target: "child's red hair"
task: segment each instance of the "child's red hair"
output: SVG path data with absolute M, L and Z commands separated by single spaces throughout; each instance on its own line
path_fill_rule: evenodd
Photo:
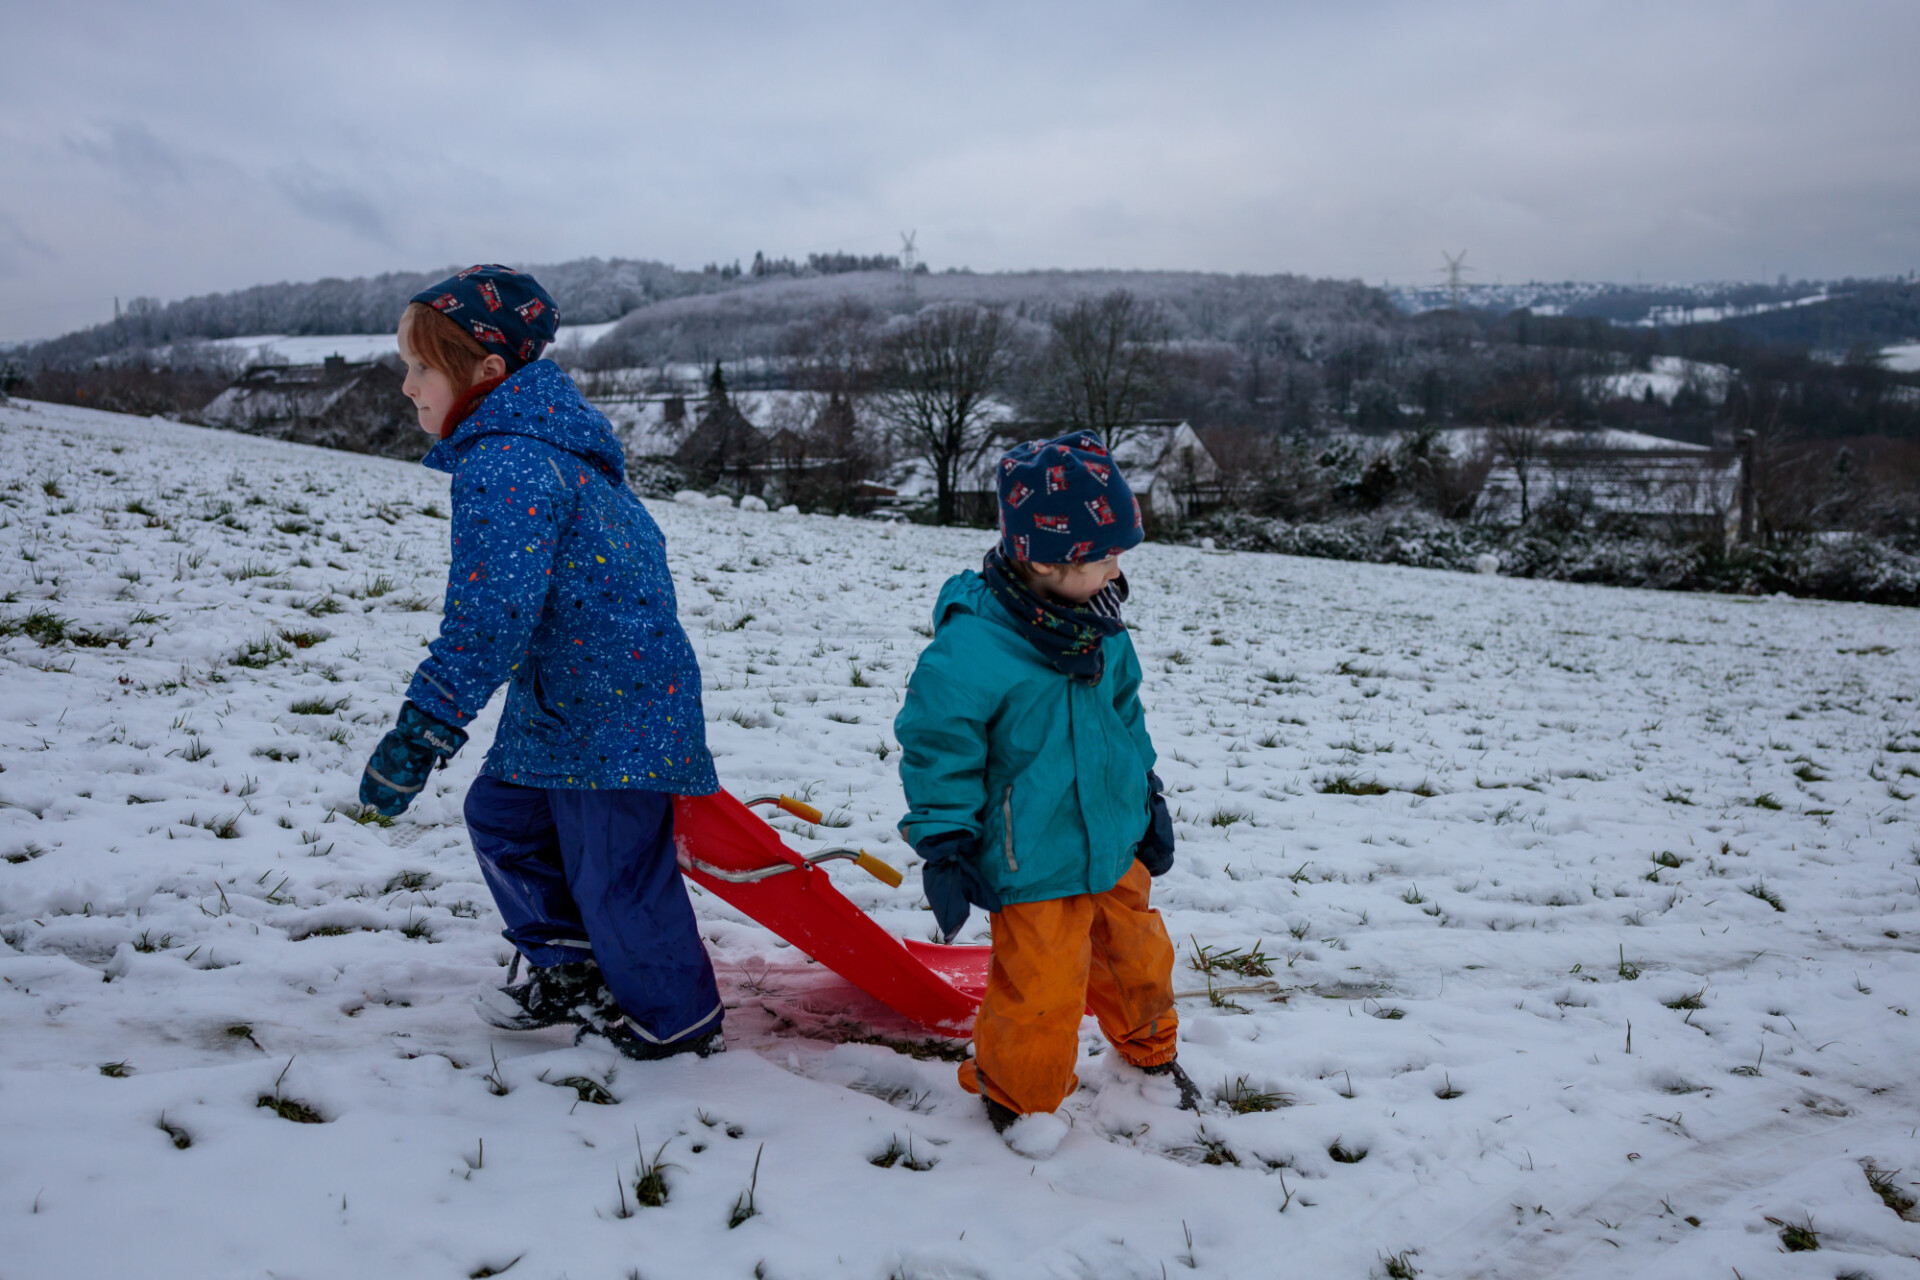
M 444 373 L 455 387 L 465 389 L 479 382 L 479 365 L 491 353 L 457 323 L 430 306 L 412 301 L 403 313 L 402 324 L 406 347 L 420 363 Z

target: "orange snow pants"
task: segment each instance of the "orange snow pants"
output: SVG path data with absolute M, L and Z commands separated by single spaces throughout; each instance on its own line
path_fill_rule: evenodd
M 1103 893 L 1010 905 L 991 916 L 992 952 L 988 983 L 974 1026 L 975 1057 L 960 1066 L 960 1084 L 971 1093 L 984 1093 L 1017 1113 L 1052 1112 L 1079 1086 L 1075 1071 L 1082 1014 L 1090 1009 L 1113 1048 L 1135 1066 L 1157 1065 L 1175 1057 L 1177 1022 L 1171 979 L 1175 951 L 1159 913 L 1149 906 L 1150 876 L 1136 861 L 1113 889 Z

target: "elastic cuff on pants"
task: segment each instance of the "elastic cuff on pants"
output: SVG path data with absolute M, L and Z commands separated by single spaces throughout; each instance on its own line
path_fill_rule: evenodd
M 514 942 L 529 967 L 542 968 L 571 963 L 578 963 L 593 959 L 593 952 L 590 944 L 584 940 L 550 939 L 540 943 Z
M 671 1044 L 709 1032 L 719 1026 L 724 1010 L 724 1004 L 716 1004 L 710 1012 L 685 1028 L 663 1035 L 656 1035 L 643 1028 L 631 1014 L 623 1014 L 625 1025 L 646 1043 L 657 1045 Z

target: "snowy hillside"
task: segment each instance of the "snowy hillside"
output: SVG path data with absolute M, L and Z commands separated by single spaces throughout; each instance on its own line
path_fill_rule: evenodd
M 1182 1061 L 1215 1101 L 1200 1118 L 1157 1105 L 1090 1055 L 1062 1151 L 1037 1165 L 1009 1153 L 923 1035 L 884 1016 L 731 909 L 697 896 L 730 1009 L 724 1056 L 640 1065 L 557 1032 L 497 1033 L 473 1016 L 467 997 L 503 977 L 507 948 L 459 822 L 491 726 L 391 828 L 353 822 L 356 781 L 437 621 L 448 534 L 445 479 L 416 466 L 79 409 L 0 405 L 0 619 L 0 1276 L 886 1277 L 1453 1276 L 1913 1275 L 1920 1228 L 1892 1208 L 1920 1193 L 1920 618 L 1874 606 L 1662 594 L 1151 546 L 1128 555 L 1149 717 L 1178 814 L 1179 862 L 1155 892 L 1181 950 Z M 982 534 L 660 503 L 687 629 L 702 657 L 719 775 L 737 793 L 782 789 L 812 797 L 836 829 L 780 821 L 797 848 L 858 843 L 909 872 L 899 891 L 846 870 L 835 881 L 893 931 L 926 936 L 889 728 L 941 580 L 978 562 Z M 664 1174 L 664 1205 L 635 1197 L 639 1160 Z

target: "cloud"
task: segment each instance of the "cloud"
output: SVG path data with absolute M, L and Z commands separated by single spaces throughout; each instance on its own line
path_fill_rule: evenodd
M 385 247 L 395 247 L 396 241 L 379 199 L 349 181 L 325 173 L 305 164 L 277 171 L 271 180 L 278 193 L 301 214 L 317 222 L 337 227 L 362 240 Z
M 164 142 L 142 123 L 124 121 L 110 121 L 95 126 L 92 132 L 68 136 L 65 144 L 73 154 L 95 162 L 117 177 L 139 188 L 149 188 L 159 184 L 180 184 L 186 180 L 188 166 L 176 150 Z

